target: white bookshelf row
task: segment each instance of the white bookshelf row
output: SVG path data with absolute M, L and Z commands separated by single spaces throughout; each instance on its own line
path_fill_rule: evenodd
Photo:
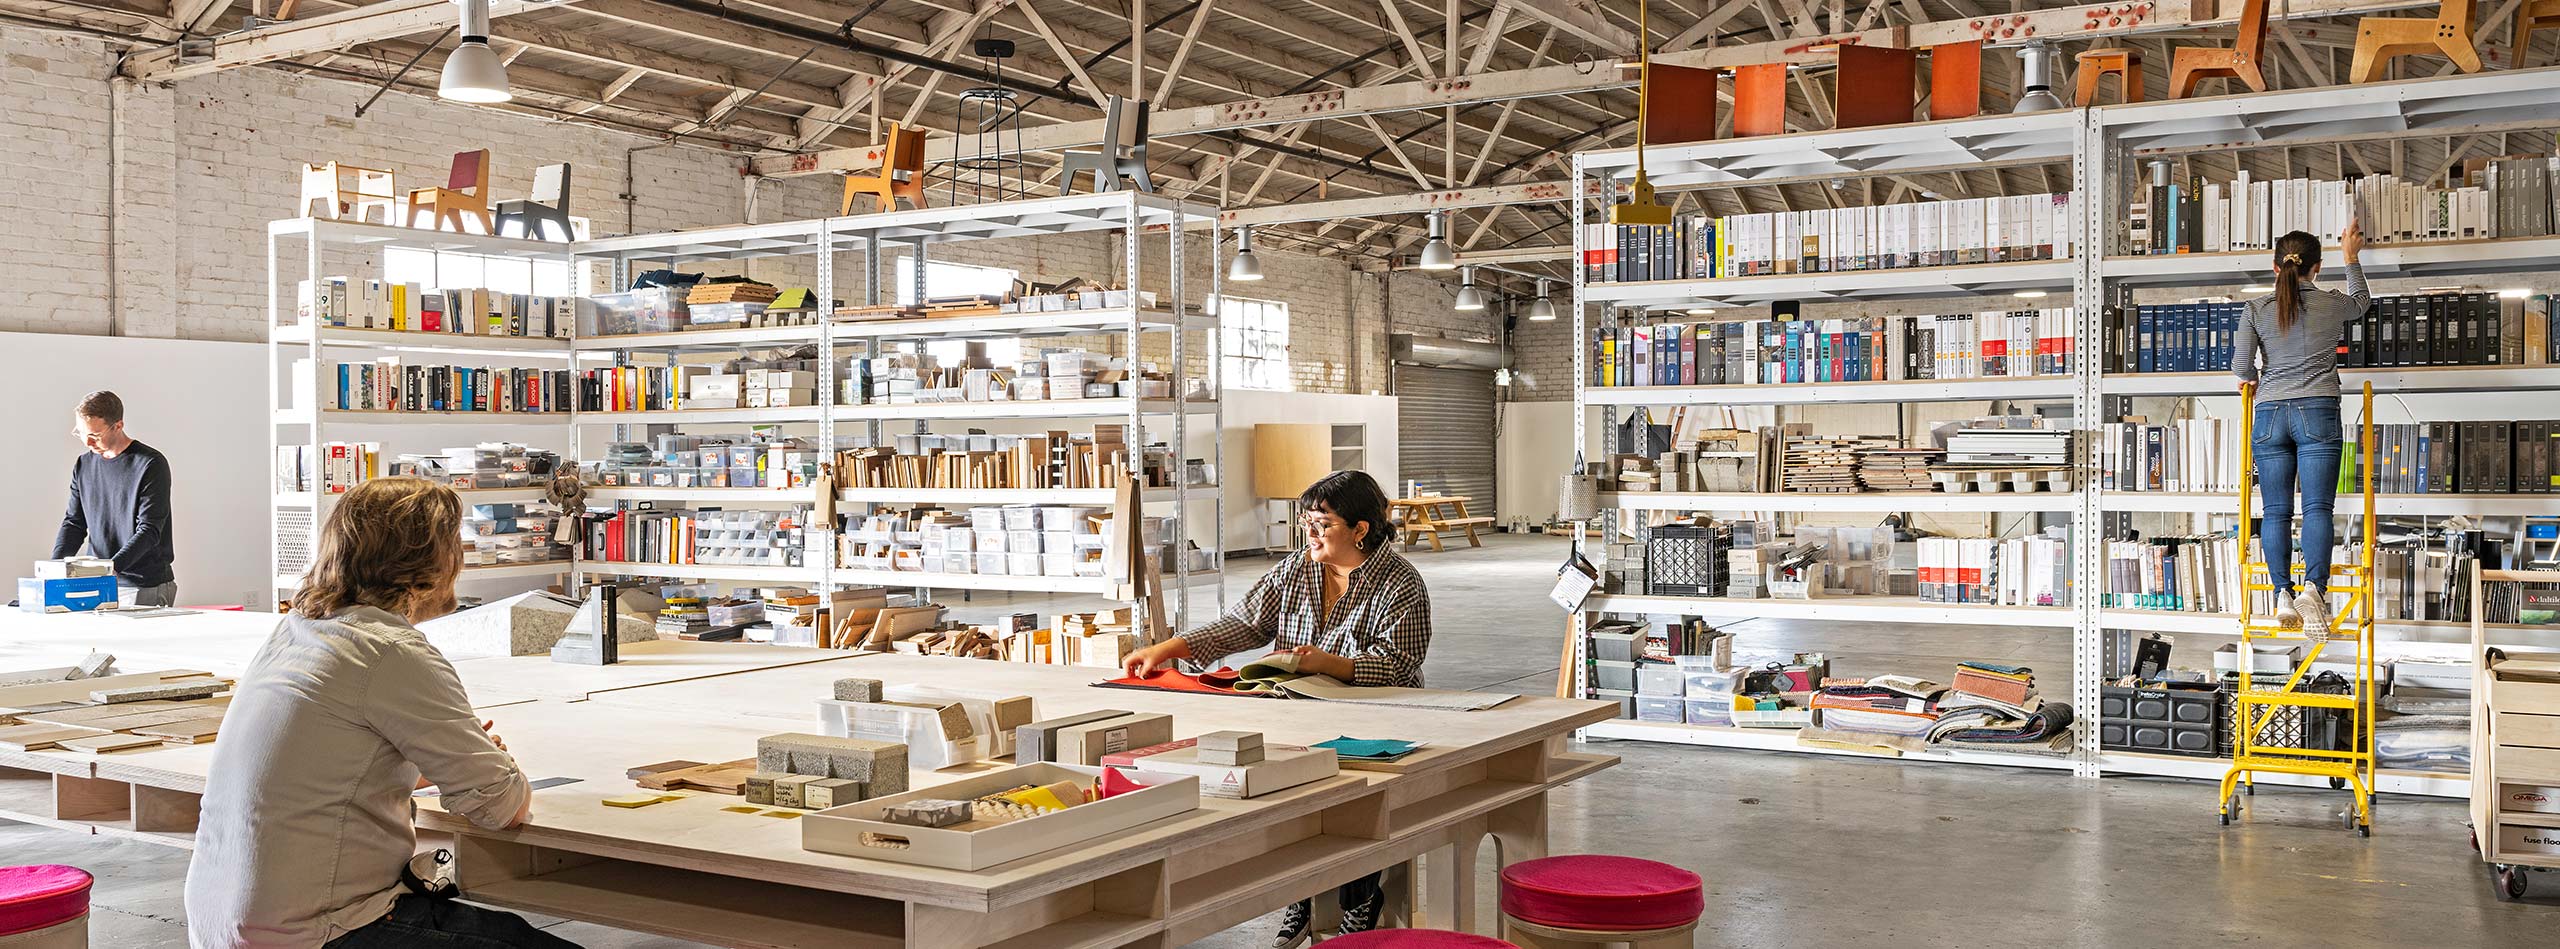
M 839 567 L 825 573 L 825 582 L 837 585 L 875 585 L 884 587 L 1088 595 L 1124 599 L 1126 581 L 1104 577 L 1065 577 L 1038 575 L 960 574 Z M 583 576 L 621 576 L 751 583 L 815 584 L 821 582 L 820 571 L 813 567 L 787 567 L 691 564 L 687 565 L 617 562 L 580 561 L 575 570 Z M 1222 576 L 1214 571 L 1201 571 L 1185 577 L 1166 577 L 1168 587 L 1214 587 Z
M 464 566 L 458 579 L 463 583 L 496 580 L 560 576 L 571 573 L 573 562 L 564 558 L 542 562 L 475 566 Z M 280 573 L 273 578 L 277 590 L 288 590 L 298 587 L 302 579 L 300 574 Z
M 1683 614 L 1722 618 L 1781 619 L 1945 625 L 1984 625 L 2070 627 L 2076 613 L 2069 607 L 2006 606 L 1925 602 L 1915 597 L 1869 596 L 1805 599 L 1740 599 L 1720 597 L 1619 594 L 1593 594 L 1584 602 L 1583 611 L 1676 615 Z
M 1991 512 L 2004 513 L 2068 513 L 2077 510 L 2081 498 L 2077 491 L 2045 491 L 2041 492 L 1876 492 L 1845 494 L 1777 493 L 1602 492 L 1598 500 L 1603 509 L 1661 511 L 1739 511 L 1805 513 Z
M 1622 408 L 1979 401 L 2069 408 L 2074 429 L 2093 432 L 2096 420 L 2129 410 L 2112 397 L 2236 397 L 2229 373 L 2133 374 L 2103 372 L 2105 307 L 2128 302 L 2132 290 L 2226 287 L 2263 282 L 2265 251 L 2159 256 L 2109 255 L 2129 214 L 2125 187 L 2149 160 L 2219 150 L 2494 133 L 2560 124 L 2560 66 L 2425 79 L 1726 140 L 1647 149 L 1648 178 L 1663 190 L 1868 178 L 1948 168 L 2070 162 L 2073 213 L 2067 242 L 2080 253 L 2071 259 L 1712 279 L 1597 283 L 1574 267 L 1574 445 L 1588 451 L 1590 426 L 1618 423 Z M 1588 385 L 1594 317 L 1639 309 L 1676 321 L 1680 310 L 1790 301 L 1906 301 L 2007 294 L 2017 308 L 2072 308 L 2074 368 L 2057 376 L 1771 385 L 1600 387 Z M 2067 769 L 2084 778 L 2124 772 L 2219 779 L 2228 762 L 2101 752 L 2095 722 L 2108 629 L 2236 635 L 2237 616 L 2105 608 L 2097 597 L 2106 580 L 2101 525 L 2073 521 L 2072 586 L 2084 594 L 2069 608 L 1928 603 L 1909 596 L 1787 600 L 1594 594 L 1568 630 L 1598 612 L 1880 623 L 1876 650 L 1910 653 L 1934 624 L 2041 627 L 2071 643 L 2070 675 L 2039 677 L 2045 694 L 2082 712 L 2077 746 L 2069 757 L 1908 755 L 1903 758 Z M 1621 492 L 1604 496 L 1603 509 L 1764 511 L 1788 513 L 2213 514 L 2237 511 L 2234 496 L 2103 491 L 2084 463 L 2074 491 L 2060 494 L 1910 494 L 1788 495 Z M 2361 261 L 2368 276 L 2506 289 L 2505 274 L 2560 271 L 2560 236 L 2367 246 Z M 2370 381 L 2379 393 L 2560 393 L 2560 366 L 2353 368 L 2342 374 L 2350 388 Z M 1790 732 L 1614 721 L 1587 728 L 1585 735 L 1713 746 L 1839 752 L 1797 747 Z M 2560 496 L 2400 495 L 2377 499 L 2382 513 L 2419 516 L 2509 516 L 2560 511 Z M 1572 192 L 1578 220 L 1598 220 L 1635 171 L 1635 149 L 1577 152 Z M 2463 624 L 2384 623 L 2383 641 L 2452 641 Z M 2384 773 L 2383 791 L 2462 793 L 2439 776 Z M 2501 627 L 2501 636 L 2529 641 L 2560 636 L 2560 627 Z M 2516 399 L 2516 416 L 2532 416 L 2536 395 Z M 1574 257 L 1597 235 L 1576 228 Z
M 2517 516 L 2560 513 L 2560 494 L 2376 494 L 2377 514 L 2407 516 Z M 2102 508 L 2109 512 L 2136 512 L 2210 514 L 2237 514 L 2238 500 L 2232 493 L 2110 492 L 2102 494 Z M 2359 514 L 2361 502 L 2358 495 L 2342 494 L 2338 500 L 2339 514 Z
M 1799 744 L 1795 728 L 1756 728 L 1643 721 L 1619 719 L 1589 725 L 1582 730 L 1583 738 L 1640 740 L 1721 748 L 1798 752 L 1836 756 L 1890 759 L 1912 762 L 1942 762 L 2068 771 L 2075 766 L 2070 756 L 2005 753 L 1933 748 L 1924 752 L 1899 755 L 1876 751 Z
M 1874 302 L 2002 295 L 2042 291 L 2046 300 L 2069 299 L 2077 273 L 2077 260 L 2061 259 L 1925 267 L 1642 281 L 1587 283 L 1584 295 L 1587 302 L 1654 310 L 1762 305 L 1773 301 L 1832 302 Z M 2537 273 L 2560 269 L 2560 237 L 2526 237 L 2369 246 L 2359 258 L 2369 279 L 2463 277 Z M 2266 280 L 2268 251 L 2246 251 L 2108 257 L 2099 262 L 2102 277 L 2139 289 L 2193 289 L 2257 284 Z
M 1109 488 L 849 488 L 838 491 L 838 500 L 846 503 L 963 505 L 1057 505 L 1102 506 L 1114 503 L 1116 491 Z M 587 501 L 658 501 L 713 505 L 789 505 L 814 503 L 816 497 L 810 488 L 752 488 L 623 485 L 587 487 Z M 1141 492 L 1142 502 L 1165 503 L 1181 499 L 1184 492 L 1172 487 L 1150 487 Z M 1189 502 L 1215 501 L 1220 487 L 1214 485 L 1191 485 L 1187 490 Z
M 524 487 L 520 488 L 461 488 L 455 490 L 465 505 L 538 502 L 548 498 L 544 487 Z M 274 500 L 277 505 L 287 507 L 309 507 L 318 502 L 319 498 L 336 498 L 337 494 L 322 495 L 316 498 L 314 492 L 305 491 L 297 492 L 280 491 L 275 493 Z
M 1212 268 L 1208 294 L 1184 293 L 1183 241 L 1163 245 L 1165 306 L 1150 306 L 1140 294 L 1121 307 L 880 320 L 828 320 L 804 325 L 718 328 L 581 338 L 524 338 L 295 324 L 293 275 L 317 277 L 325 250 L 393 248 L 606 264 L 617 288 L 638 270 L 659 266 L 799 255 L 815 261 L 814 298 L 825 301 L 887 297 L 875 270 L 848 288 L 836 279 L 838 253 L 876 254 L 884 243 L 904 245 L 920 260 L 933 244 L 993 238 L 1090 234 L 1098 241 L 1120 240 L 1121 278 L 1145 287 L 1137 239 L 1144 234 L 1199 227 L 1219 236 L 1217 209 L 1148 193 L 1110 192 L 598 239 L 563 244 L 329 220 L 298 219 L 270 222 L 270 237 L 297 239 L 297 250 L 283 251 L 270 240 L 270 378 L 281 379 L 287 360 L 322 360 L 328 350 L 428 351 L 603 364 L 621 353 L 675 353 L 813 346 L 828 367 L 889 342 L 1172 333 L 1176 357 L 1204 354 L 1216 364 L 1218 321 L 1186 300 L 1215 299 L 1223 268 Z M 651 411 L 508 413 L 315 409 L 325 391 L 314 377 L 307 392 L 275 393 L 268 407 L 277 445 L 317 445 L 330 438 L 379 437 L 377 426 L 422 425 L 481 427 L 480 439 L 528 440 L 527 429 L 539 426 L 565 433 L 572 451 L 606 427 L 793 424 L 831 444 L 838 425 L 868 425 L 875 439 L 894 429 L 883 424 L 935 420 L 1124 419 L 1151 442 L 1185 443 L 1188 425 L 1218 430 L 1221 407 L 1214 399 L 1073 399 L 1030 402 L 952 402 Z M 929 575 L 858 568 L 562 562 L 470 570 L 467 577 L 634 576 L 819 586 L 872 583 L 1125 597 L 1119 584 L 1099 578 Z M 812 489 L 616 486 L 588 486 L 589 502 L 752 507 L 814 503 Z M 845 490 L 838 500 L 857 507 L 868 504 L 1111 504 L 1112 491 L 883 490 Z M 307 492 L 279 492 L 270 500 L 278 531 L 326 502 Z M 1146 491 L 1146 502 L 1220 501 L 1216 485 Z M 1192 586 L 1217 586 L 1215 572 L 1170 581 L 1167 608 L 1187 611 Z M 1186 393 L 1184 358 L 1174 358 L 1170 391 Z M 517 494 L 486 494 L 472 500 L 534 499 L 539 489 Z M 1179 525 L 1188 503 L 1164 511 Z M 1215 513 L 1190 523 L 1223 524 Z

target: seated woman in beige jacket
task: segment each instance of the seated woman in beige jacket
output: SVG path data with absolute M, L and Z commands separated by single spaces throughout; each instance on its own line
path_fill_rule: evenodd
M 366 482 L 337 500 L 321 532 L 315 561 L 289 612 L 236 685 L 202 801 L 201 820 L 184 896 L 191 943 L 200 949 L 243 947 L 575 947 L 511 914 L 483 909 L 404 885 L 402 877 L 416 848 L 411 792 L 434 785 L 445 809 L 491 830 L 521 824 L 530 812 L 529 784 L 502 743 L 476 715 L 451 664 L 410 624 L 450 612 L 462 560 L 459 499 L 452 490 L 423 478 L 385 478 Z

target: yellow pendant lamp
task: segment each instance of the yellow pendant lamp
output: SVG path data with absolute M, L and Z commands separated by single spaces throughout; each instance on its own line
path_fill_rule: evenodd
M 1668 226 L 1673 222 L 1672 209 L 1656 201 L 1654 190 L 1647 177 L 1645 164 L 1646 130 L 1650 93 L 1650 65 L 1649 2 L 1639 2 L 1639 120 L 1637 153 L 1638 167 L 1626 202 L 1612 204 L 1609 221 L 1615 225 L 1637 225 Z

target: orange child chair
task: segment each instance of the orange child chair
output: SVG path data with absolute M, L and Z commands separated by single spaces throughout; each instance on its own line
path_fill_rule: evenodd
M 478 219 L 481 234 L 495 234 L 495 229 L 488 203 L 491 159 L 489 149 L 455 153 L 446 187 L 414 189 L 409 194 L 405 224 L 415 228 L 421 212 L 429 216 L 428 228 L 442 230 L 450 220 L 452 232 L 466 232 L 463 215 L 468 214 Z
M 2441 52 L 2465 72 L 2476 72 L 2483 68 L 2471 39 L 2470 25 L 2476 0 L 2444 0 L 2435 19 L 2364 17 L 2358 21 L 2356 44 L 2350 70 L 2350 82 L 2361 84 L 2377 81 L 2391 59 L 2416 53 Z
M 898 198 L 906 198 L 917 209 L 928 207 L 924 186 L 924 130 L 892 124 L 879 169 L 872 175 L 845 175 L 839 215 L 851 215 L 857 195 L 869 195 L 875 197 L 880 212 L 895 211 Z
M 393 173 L 387 171 L 365 168 L 333 161 L 322 164 L 303 164 L 300 214 L 338 220 L 350 216 L 357 220 L 366 220 L 373 209 L 381 209 L 381 223 L 395 223 L 397 199 Z M 353 188 L 348 187 L 348 175 L 354 175 Z M 315 201 L 320 202 L 317 212 L 312 209 Z
M 2175 50 L 2171 66 L 2169 99 L 2191 98 L 2199 80 L 2214 77 L 2236 79 L 2254 91 L 2264 91 L 2267 87 L 2259 65 L 2266 29 L 2266 0 L 2246 0 L 2238 25 L 2240 33 L 2232 48 L 2180 47 Z
M 2512 65 L 2520 67 L 2524 64 L 2534 32 L 2544 29 L 2560 29 L 2560 0 L 2527 0 L 2519 8 L 2513 30 L 2512 46 L 2517 61 Z
M 2086 50 L 2077 55 L 2075 107 L 2088 107 L 2095 102 L 2103 77 L 2111 72 L 2119 78 L 2121 100 L 2128 103 L 2141 101 L 2144 94 L 2144 74 L 2140 52 L 2134 49 L 2117 47 Z

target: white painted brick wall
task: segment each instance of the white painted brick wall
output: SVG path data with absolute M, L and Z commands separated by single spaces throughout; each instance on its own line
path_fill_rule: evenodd
M 0 173 L 33 187 L 0 188 L 0 262 L 21 286 L 45 288 L 27 305 L 0 311 L 0 330 L 106 334 L 119 331 L 110 314 L 124 313 L 124 334 L 249 341 L 261 339 L 267 299 L 265 223 L 294 214 L 301 162 L 333 160 L 394 171 L 401 189 L 441 184 L 453 151 L 485 147 L 493 152 L 492 192 L 500 198 L 524 194 L 540 164 L 573 162 L 572 213 L 589 218 L 600 235 L 711 226 L 747 220 L 747 185 L 736 156 L 576 125 L 444 105 L 403 93 L 383 96 L 359 119 L 353 112 L 373 91 L 366 85 L 247 68 L 128 93 L 114 102 L 111 53 L 92 38 L 0 25 L 0 131 L 14 147 L 0 152 Z M 1291 307 L 1293 378 L 1302 392 L 1371 392 L 1387 387 L 1385 334 L 1390 331 L 1491 338 L 1492 320 L 1450 312 L 1447 287 L 1411 273 L 1383 279 L 1333 260 L 1262 249 L 1268 280 L 1230 288 L 1236 295 L 1284 301 Z M 935 259 L 1016 269 L 1038 278 L 1123 277 L 1117 242 L 1103 234 L 937 245 Z M 839 179 L 821 177 L 762 181 L 754 204 L 756 221 L 792 220 L 834 214 L 839 202 Z M 814 283 L 814 261 L 786 258 L 682 269 L 739 273 L 782 284 Z M 1187 293 L 1198 300 L 1224 256 L 1212 254 L 1205 235 L 1193 235 L 1185 249 Z M 1164 245 L 1160 237 L 1142 242 L 1142 287 L 1164 291 Z M 838 296 L 860 299 L 861 252 L 837 255 Z M 372 255 L 351 250 L 323 260 L 324 272 L 356 274 L 379 269 Z M 278 283 L 287 300 L 303 269 L 289 258 Z M 127 165 L 120 171 L 107 157 L 119 126 Z M 627 168 L 634 201 L 623 202 Z M 120 288 L 127 306 L 108 306 Z

